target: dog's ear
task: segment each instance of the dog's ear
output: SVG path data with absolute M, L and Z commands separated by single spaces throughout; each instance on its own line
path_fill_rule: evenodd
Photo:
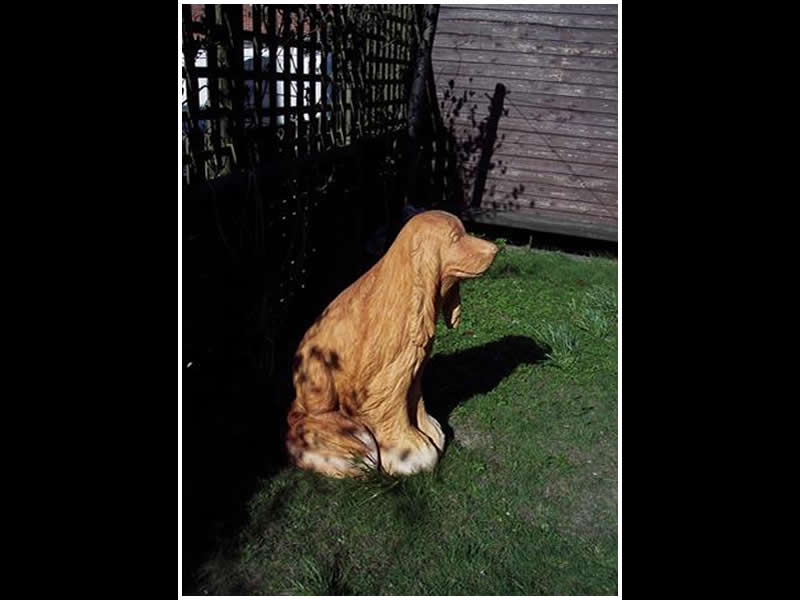
M 445 292 L 442 303 L 442 316 L 448 328 L 455 328 L 459 326 L 461 311 L 460 286 L 460 281 L 457 281 Z
M 420 347 L 424 347 L 434 335 L 436 312 L 436 294 L 438 290 L 440 274 L 440 268 L 437 252 L 431 252 L 422 235 L 413 240 L 411 254 L 412 280 L 410 326 L 411 342 Z

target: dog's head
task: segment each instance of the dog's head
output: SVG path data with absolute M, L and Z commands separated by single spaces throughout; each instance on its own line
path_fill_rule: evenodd
M 411 240 L 415 295 L 420 309 L 424 314 L 425 298 L 433 298 L 435 307 L 440 307 L 446 324 L 451 328 L 459 325 L 461 312 L 459 282 L 464 279 L 478 277 L 490 267 L 498 250 L 492 243 L 467 234 L 462 223 L 457 217 L 442 211 L 427 211 L 412 218 L 406 225 L 403 232 Z M 424 328 L 430 337 L 436 312 Z

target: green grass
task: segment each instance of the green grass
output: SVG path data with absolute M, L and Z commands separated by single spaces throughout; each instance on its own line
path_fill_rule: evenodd
M 438 324 L 435 354 L 426 370 L 423 391 L 429 411 L 440 419 L 450 440 L 436 471 L 401 479 L 376 474 L 363 481 L 330 479 L 290 468 L 263 482 L 249 504 L 249 524 L 204 564 L 199 574 L 200 594 L 329 595 L 615 595 L 617 591 L 617 261 L 609 258 L 589 258 L 503 247 L 491 269 L 482 278 L 462 284 L 462 324 L 455 331 Z

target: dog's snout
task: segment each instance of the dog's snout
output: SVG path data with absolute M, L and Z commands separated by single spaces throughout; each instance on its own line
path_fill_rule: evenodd
M 476 238 L 476 258 L 481 262 L 480 272 L 484 272 L 492 264 L 499 249 L 494 243 Z
M 499 249 L 494 243 L 476 238 L 479 243 L 478 250 L 483 254 L 489 258 L 493 259 L 497 253 Z

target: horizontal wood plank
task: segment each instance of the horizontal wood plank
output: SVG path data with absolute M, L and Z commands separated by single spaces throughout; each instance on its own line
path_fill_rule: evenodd
M 492 162 L 498 168 L 506 167 L 506 171 L 512 168 L 524 171 L 529 171 L 564 174 L 606 180 L 616 182 L 618 178 L 618 168 L 615 159 L 613 164 L 593 164 L 577 163 L 568 159 L 560 158 L 551 152 L 548 158 L 529 158 L 521 156 L 520 147 L 514 147 L 507 153 L 496 152 L 492 154 Z
M 477 35 L 523 40 L 552 41 L 591 44 L 606 44 L 611 45 L 617 43 L 617 30 L 579 29 L 568 29 L 543 25 L 520 24 L 516 21 L 510 22 L 460 21 L 445 20 L 441 14 L 437 26 L 437 34 L 451 35 L 464 37 Z
M 558 151 L 565 150 L 575 150 L 590 151 L 597 154 L 612 154 L 616 156 L 618 149 L 617 141 L 610 141 L 562 135 L 539 131 L 533 132 L 529 130 L 513 130 L 505 128 L 504 132 L 505 138 L 500 141 L 501 147 L 519 144 L 527 144 L 554 148 Z
M 504 77 L 503 73 L 498 73 L 493 76 L 473 76 L 471 82 L 462 82 L 462 86 L 474 89 L 489 89 L 493 90 L 497 83 L 503 83 L 508 93 L 527 97 L 532 94 L 594 99 L 617 101 L 617 86 L 593 86 L 584 84 L 578 85 L 565 84 L 547 81 L 531 81 L 508 79 Z M 434 65 L 434 70 L 438 87 L 444 81 L 455 77 L 456 73 L 441 72 L 439 65 Z M 457 76 L 467 80 L 469 76 Z
M 496 167 L 490 173 L 487 180 L 517 184 L 521 183 L 525 185 L 525 189 L 531 189 L 536 185 L 547 185 L 557 189 L 574 190 L 578 192 L 590 191 L 595 193 L 602 192 L 615 196 L 618 188 L 617 181 L 613 179 L 583 176 L 573 172 L 559 173 L 535 169 L 522 169 L 512 161 L 505 165 L 505 169 Z M 594 198 L 594 194 L 585 194 L 580 201 L 589 201 L 589 199 Z
M 516 120 L 539 122 L 569 123 L 616 129 L 618 125 L 617 114 L 569 110 L 556 110 L 546 107 L 532 107 L 520 106 L 515 103 L 505 107 L 506 114 L 501 115 L 501 121 L 509 125 Z M 489 117 L 489 101 L 485 96 L 475 101 L 466 103 L 458 112 L 468 121 L 473 117 L 478 123 Z M 451 101 L 440 96 L 440 108 L 444 116 L 448 116 L 456 108 Z
M 521 209 L 510 211 L 496 211 L 484 209 L 472 213 L 466 220 L 481 223 L 518 228 L 535 231 L 610 241 L 616 241 L 618 229 L 616 224 L 590 219 L 571 219 L 567 216 L 550 212 L 538 211 L 534 209 Z
M 469 50 L 474 49 L 524 53 L 530 55 L 580 57 L 618 59 L 618 50 L 616 44 L 595 44 L 587 43 L 577 44 L 559 40 L 527 39 L 504 37 L 495 37 L 476 35 L 462 35 L 457 33 L 449 34 L 447 32 L 437 31 L 434 47 L 440 44 L 444 47 Z
M 617 57 L 602 57 L 598 58 L 578 56 L 557 56 L 506 50 L 458 47 L 454 45 L 448 46 L 437 40 L 433 53 L 433 60 L 437 62 L 475 63 L 487 65 L 516 67 L 520 66 L 581 71 L 585 72 L 618 73 Z
M 605 153 L 601 154 L 573 150 L 561 149 L 556 152 L 550 147 L 542 145 L 526 145 L 509 143 L 494 152 L 493 156 L 505 161 L 510 158 L 516 158 L 523 162 L 527 161 L 547 163 L 552 162 L 561 163 L 565 162 L 575 167 L 586 166 L 594 166 L 617 169 L 618 162 L 616 154 Z
M 613 193 L 617 191 L 617 169 L 613 167 L 593 167 L 582 165 L 572 165 L 566 162 L 554 161 L 532 161 L 516 158 L 512 159 L 499 156 L 493 156 L 492 161 L 499 173 L 504 177 L 521 180 L 530 179 L 536 175 L 552 177 L 556 183 L 569 187 L 579 187 L 583 184 L 592 189 L 607 191 Z
M 515 192 L 517 197 L 523 199 L 529 199 L 535 197 L 616 207 L 616 191 L 607 191 L 576 186 L 569 187 L 558 185 L 556 181 L 545 174 L 525 180 L 512 179 L 492 172 L 487 176 L 486 194 L 491 196 L 492 188 L 500 195 Z
M 603 113 L 609 115 L 616 115 L 618 110 L 618 100 L 607 100 L 569 96 L 561 96 L 549 93 L 529 93 L 527 94 L 516 94 L 513 101 L 506 95 L 505 104 L 506 108 L 518 107 L 524 111 L 528 108 L 538 108 L 544 110 L 561 110 L 573 112 L 596 113 Z M 485 103 L 494 92 L 495 85 L 501 81 L 497 81 L 491 87 L 487 87 L 483 84 L 479 86 L 465 78 L 453 78 L 455 92 L 460 95 L 466 92 L 474 91 L 474 96 L 468 96 L 474 103 L 481 99 Z M 436 85 L 441 102 L 444 90 L 449 88 L 449 78 L 441 78 L 436 80 Z
M 525 200 L 510 198 L 498 198 L 486 197 L 481 205 L 486 208 L 509 210 L 531 209 L 550 214 L 567 217 L 578 217 L 613 224 L 617 222 L 618 218 L 616 213 L 599 204 L 579 203 L 548 199 Z
M 616 88 L 618 83 L 618 74 L 614 72 L 605 72 L 573 70 L 546 67 L 504 65 L 500 68 L 491 62 L 469 62 L 457 60 L 443 59 L 434 53 L 433 58 L 436 62 L 435 71 L 437 78 L 441 79 L 450 76 L 484 77 L 497 78 L 498 72 L 502 72 L 503 81 L 513 80 L 549 82 L 607 87 Z
M 448 4 L 441 6 L 441 10 L 468 9 L 474 9 L 478 8 L 500 12 L 527 12 L 534 11 L 538 13 L 545 13 L 587 15 L 605 16 L 618 14 L 617 4 L 591 4 L 587 5 L 567 4 L 538 4 L 534 5 L 528 4 L 521 5 L 511 4 L 492 4 L 488 5 L 470 4 Z
M 557 199 L 546 199 L 536 199 L 528 204 L 521 200 L 512 200 L 512 203 L 522 208 L 532 208 L 544 211 L 561 212 L 566 212 L 579 215 L 596 217 L 598 221 L 603 221 L 609 223 L 616 223 L 618 220 L 617 207 L 612 205 L 599 205 L 595 203 L 578 203 Z
M 565 29 L 582 29 L 617 30 L 617 15 L 594 15 L 557 13 L 538 11 L 536 5 L 531 5 L 529 11 L 516 11 L 512 16 L 506 11 L 496 10 L 490 6 L 486 7 L 473 6 L 469 8 L 450 8 L 443 4 L 440 8 L 440 18 L 450 21 L 474 21 L 507 23 L 511 20 L 516 23 L 520 23 L 528 25 L 544 25 L 549 27 Z
M 561 187 L 544 182 L 530 182 L 516 181 L 503 176 L 497 176 L 490 171 L 484 191 L 484 197 L 497 199 L 507 196 L 512 196 L 523 201 L 529 201 L 534 199 L 553 200 L 600 205 L 616 209 L 616 193 L 599 190 L 591 190 L 574 187 Z M 465 179 L 466 185 L 472 184 L 474 179 L 471 175 Z
M 532 118 L 521 119 L 519 115 L 513 116 L 511 111 L 508 116 L 501 117 L 498 126 L 498 135 L 502 139 L 502 133 L 521 132 L 537 133 L 548 136 L 580 137 L 585 139 L 614 141 L 618 140 L 618 128 L 614 125 L 608 127 L 588 125 L 579 123 L 536 120 Z M 479 127 L 473 127 L 468 112 L 462 110 L 459 114 L 445 119 L 449 126 L 451 117 L 454 129 L 458 134 L 465 132 L 469 133 L 474 130 L 476 134 Z M 512 137 L 506 134 L 506 138 Z

